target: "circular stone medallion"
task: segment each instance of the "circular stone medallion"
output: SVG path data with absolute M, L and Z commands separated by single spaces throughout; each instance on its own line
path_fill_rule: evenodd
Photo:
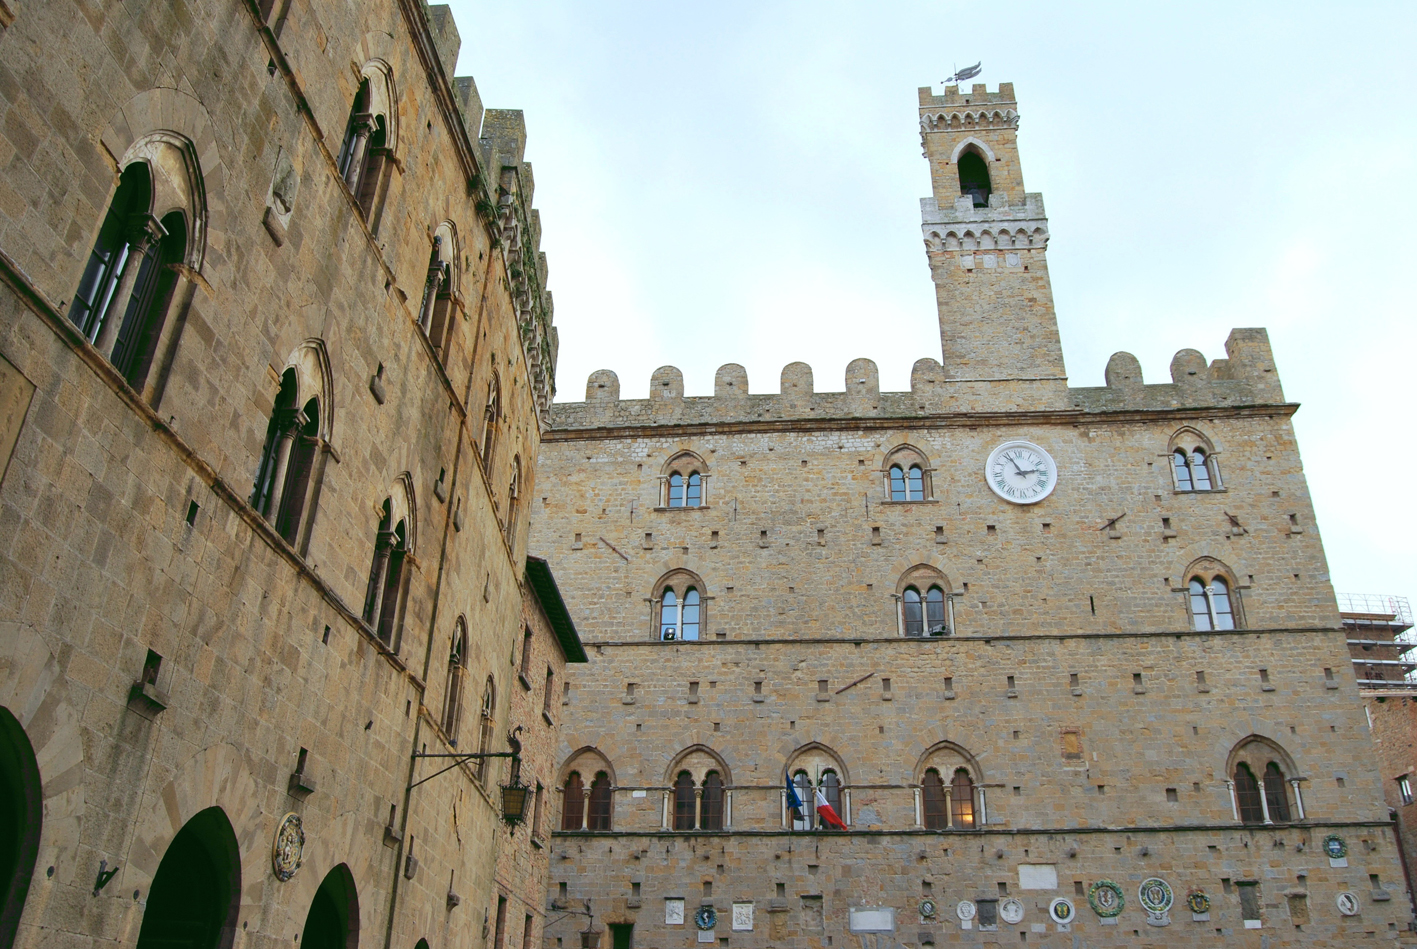
M 702 906 L 694 913 L 694 920 L 698 929 L 704 931 L 709 931 L 715 928 L 717 920 L 716 909 L 712 906 Z
M 999 915 L 1005 922 L 1011 925 L 1016 925 L 1022 921 L 1025 911 L 1024 905 L 1017 898 L 1011 898 L 1001 903 L 999 909 Z
M 1109 918 L 1118 916 L 1122 911 L 1125 905 L 1125 900 L 1123 892 L 1118 884 L 1109 880 L 1101 880 L 1091 886 L 1088 893 L 1089 904 L 1100 917 Z
M 1359 908 L 1359 901 L 1355 894 L 1351 892 L 1343 892 L 1338 895 L 1336 899 L 1336 903 L 1340 913 L 1344 916 L 1352 916 L 1357 915 Z
M 1186 902 L 1191 912 L 1198 915 L 1204 914 L 1209 912 L 1211 905 L 1210 899 L 1204 891 L 1198 889 L 1192 891 L 1188 894 Z
M 959 919 L 963 921 L 968 921 L 975 917 L 977 910 L 976 906 L 971 900 L 963 900 L 958 903 L 956 913 Z
M 1075 914 L 1072 902 L 1065 898 L 1055 898 L 1049 905 L 1049 915 L 1057 924 L 1070 924 Z
M 287 813 L 278 824 L 273 842 L 272 855 L 273 872 L 278 879 L 283 882 L 290 880 L 300 867 L 303 857 L 303 849 L 305 841 L 301 817 L 294 813 Z
M 1328 857 L 1332 859 L 1340 859 L 1346 857 L 1348 850 L 1346 843 L 1342 837 L 1336 834 L 1331 834 L 1326 836 L 1323 842 L 1323 848 Z
M 1139 903 L 1149 914 L 1160 915 L 1167 913 L 1173 904 L 1174 898 L 1172 889 L 1165 881 L 1158 878 L 1149 878 L 1141 883 L 1138 892 Z
M 937 908 L 935 902 L 929 899 L 923 899 L 919 908 L 920 915 L 925 918 L 934 918 L 937 912 Z

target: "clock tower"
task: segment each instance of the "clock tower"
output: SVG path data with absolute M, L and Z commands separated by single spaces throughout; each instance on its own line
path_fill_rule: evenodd
M 933 195 L 922 200 L 922 229 L 936 292 L 942 343 L 942 380 L 951 400 L 963 400 L 961 406 L 983 411 L 1061 407 L 1066 404 L 1067 385 L 1046 259 L 1048 228 L 1041 195 L 1025 191 L 1017 145 L 1018 111 L 1012 83 L 1001 83 L 996 93 L 977 83 L 967 93 L 951 85 L 938 97 L 929 86 L 919 89 L 919 113 L 924 154 L 929 163 Z

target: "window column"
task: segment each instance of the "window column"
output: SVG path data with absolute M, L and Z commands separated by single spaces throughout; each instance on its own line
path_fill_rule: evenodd
M 166 230 L 157 219 L 150 214 L 143 214 L 131 223 L 128 239 L 129 250 L 118 286 L 110 300 L 103 318 L 103 323 L 95 342 L 95 346 L 111 363 L 121 327 L 125 318 L 140 272 L 150 253 L 167 234 Z
M 1262 771 L 1261 774 L 1257 779 L 1260 800 L 1263 816 L 1263 823 L 1268 825 L 1273 823 L 1268 807 L 1267 792 L 1264 773 Z
M 395 540 L 395 533 L 391 530 L 380 530 L 376 536 L 374 564 L 371 576 L 365 619 L 373 628 L 376 634 L 382 611 L 383 600 L 391 551 Z
M 923 828 L 923 813 L 922 790 L 919 786 L 913 788 L 914 811 L 915 817 L 915 825 L 917 829 Z
M 1293 778 L 1288 780 L 1293 790 L 1296 807 L 1297 816 L 1299 820 L 1305 820 L 1305 814 L 1300 787 L 1300 778 Z
M 978 786 L 978 808 L 976 818 L 976 827 L 982 827 L 988 823 L 986 794 L 984 786 L 982 784 Z
M 1226 783 L 1232 807 L 1233 820 L 1240 821 L 1240 816 L 1238 806 L 1238 799 L 1234 780 L 1227 780 Z
M 952 791 L 952 784 L 944 784 L 945 829 L 953 829 Z
M 344 180 L 351 193 L 357 189 L 364 164 L 365 155 L 370 137 L 374 129 L 374 116 L 369 113 L 361 113 L 354 116 L 351 121 L 354 138 L 350 151 L 349 162 L 344 171 Z
M 591 785 L 586 785 L 581 792 L 582 796 L 582 820 L 580 829 L 584 831 L 588 829 L 588 820 L 590 807 L 591 791 Z M 594 778 L 590 784 L 594 785 Z
M 702 807 L 703 787 L 696 787 L 694 790 L 695 799 L 694 804 L 694 822 L 693 829 L 702 829 Z
M 266 511 L 261 512 L 273 523 L 279 518 L 292 450 L 296 437 L 308 422 L 303 413 L 292 408 L 278 411 L 277 416 L 278 438 L 276 456 Z

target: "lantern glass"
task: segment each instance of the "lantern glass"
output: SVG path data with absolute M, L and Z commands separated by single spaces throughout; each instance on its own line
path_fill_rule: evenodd
M 503 816 L 508 823 L 518 823 L 524 819 L 529 788 L 523 785 L 504 785 L 501 790 L 502 794 Z

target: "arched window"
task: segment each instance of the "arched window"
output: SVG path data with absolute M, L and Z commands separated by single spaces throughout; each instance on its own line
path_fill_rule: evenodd
M 584 788 L 580 774 L 573 771 L 568 777 L 564 786 L 563 803 L 562 830 L 582 830 L 585 802 Z
M 589 830 L 610 830 L 612 811 L 612 788 L 610 778 L 604 770 L 596 773 L 590 788 L 589 807 L 587 826 Z
M 922 601 L 919 591 L 913 585 L 906 588 L 902 598 L 902 602 L 905 632 L 906 637 L 918 638 L 922 636 L 924 627 Z
M 446 355 L 454 322 L 450 317 L 453 311 L 454 285 L 454 271 L 457 255 L 453 232 L 449 224 L 442 224 L 434 236 L 419 314 L 419 325 L 441 359 Z
M 913 446 L 908 444 L 899 446 L 888 453 L 884 463 L 886 499 L 892 502 L 917 502 L 930 500 L 932 496 L 932 487 L 929 464 L 922 452 Z
M 290 544 L 296 545 L 300 526 L 306 515 L 306 504 L 312 474 L 320 447 L 320 413 L 318 400 L 312 397 L 297 412 L 298 386 L 296 368 L 290 367 L 282 376 L 281 386 L 267 430 L 266 439 L 251 499 L 252 506 L 272 524 L 278 533 Z
M 707 465 L 701 457 L 692 451 L 685 449 L 671 456 L 660 470 L 660 504 L 672 509 L 699 508 L 706 505 Z
M 466 642 L 464 621 L 459 618 L 453 637 L 448 664 L 447 683 L 442 728 L 452 744 L 456 746 L 462 707 L 462 698 L 466 671 L 465 660 Z
M 1177 490 L 1185 492 L 1196 491 L 1204 492 L 1212 490 L 1211 462 L 1204 448 L 1197 447 L 1189 453 L 1183 448 L 1176 448 L 1172 454 Z
M 491 750 L 494 728 L 495 692 L 495 683 L 493 677 L 489 676 L 486 681 L 480 712 L 479 744 L 478 753 L 485 754 Z M 478 758 L 474 776 L 480 782 L 485 782 L 488 774 L 490 758 Z
M 723 830 L 724 810 L 724 789 L 722 777 L 717 771 L 710 771 L 705 776 L 702 788 L 700 830 Z
M 137 943 L 138 949 L 155 949 L 175 945 L 204 949 L 229 949 L 234 940 L 241 888 L 239 845 L 226 813 L 219 807 L 211 807 L 199 812 L 186 822 L 168 846 L 149 889 Z
M 946 829 L 949 825 L 949 815 L 944 785 L 938 770 L 931 768 L 926 770 L 922 781 L 921 792 L 922 796 L 923 826 L 927 829 Z
M 704 603 L 702 580 L 682 568 L 666 575 L 656 584 L 652 600 L 656 614 L 655 636 L 660 641 L 698 641 L 703 635 Z
M 1229 585 L 1223 576 L 1216 575 L 1209 578 L 1193 577 L 1188 581 L 1188 596 L 1194 629 L 1200 631 L 1237 629 Z
M 811 778 L 805 770 L 798 770 L 793 777 L 793 784 L 797 795 L 803 807 L 793 819 L 793 830 L 805 830 L 812 829 L 815 824 L 815 800 L 813 784 Z
M 1251 736 L 1238 744 L 1230 758 L 1232 800 L 1236 818 L 1246 824 L 1287 823 L 1296 818 L 1302 820 L 1305 816 L 1299 781 L 1286 775 L 1293 773 L 1293 763 L 1277 744 L 1260 736 Z
M 487 399 L 484 407 L 481 446 L 481 460 L 485 471 L 490 477 L 493 455 L 501 412 L 500 401 L 500 381 L 495 371 L 488 385 Z
M 837 772 L 831 769 L 823 771 L 819 784 L 825 798 L 834 811 L 840 816 L 845 813 L 842 807 L 841 792 L 841 782 Z
M 674 783 L 674 830 L 694 830 L 696 814 L 695 799 L 695 787 L 693 777 L 689 770 L 679 772 Z
M 1264 823 L 1264 808 L 1258 783 L 1248 763 L 1242 762 L 1237 765 L 1234 775 L 1234 788 L 1241 821 L 1245 823 Z
M 388 118 L 386 114 L 387 78 L 377 71 L 366 69 L 352 107 L 337 162 L 339 172 L 365 219 L 373 230 L 377 197 L 386 166 L 392 156 L 389 140 Z M 377 90 L 374 83 L 381 84 Z
M 1265 799 L 1271 821 L 1278 822 L 1289 822 L 1291 818 L 1286 787 L 1287 783 L 1282 770 L 1276 762 L 1270 760 L 1265 769 L 1263 782 Z
M 188 210 L 170 210 L 159 219 L 154 215 L 154 186 L 151 169 L 146 160 L 135 160 L 124 169 L 68 313 L 69 318 L 135 389 L 141 389 L 151 367 L 188 247 Z M 159 146 L 178 152 L 174 145 Z
M 364 622 L 372 628 L 379 639 L 387 645 L 395 645 L 403 578 L 403 568 L 408 551 L 407 524 L 401 517 L 395 524 L 392 498 L 386 498 L 382 507 L 382 516 L 377 530 L 374 553 L 363 616 Z
M 928 635 L 933 636 L 948 635 L 949 631 L 947 623 L 945 595 L 938 585 L 930 587 L 925 596 L 925 628 Z
M 514 548 L 516 541 L 517 522 L 519 511 L 521 468 L 520 458 L 519 454 L 514 456 L 512 464 L 512 470 L 508 486 L 506 525 L 506 537 L 508 545 Z
M 959 767 L 954 773 L 951 785 L 951 815 L 953 828 L 962 829 L 971 829 L 975 828 L 974 789 L 972 780 L 967 770 Z
M 670 474 L 668 483 L 669 487 L 669 507 L 702 507 L 702 475 L 696 471 L 690 472 L 687 477 L 680 472 L 676 471 Z
M 664 641 L 672 641 L 678 639 L 679 619 L 680 615 L 678 601 L 673 589 L 665 589 L 661 603 L 660 639 Z
M 961 195 L 971 196 L 975 207 L 987 207 L 991 190 L 990 176 L 986 161 L 975 148 L 969 147 L 961 154 L 958 161 L 958 170 Z

